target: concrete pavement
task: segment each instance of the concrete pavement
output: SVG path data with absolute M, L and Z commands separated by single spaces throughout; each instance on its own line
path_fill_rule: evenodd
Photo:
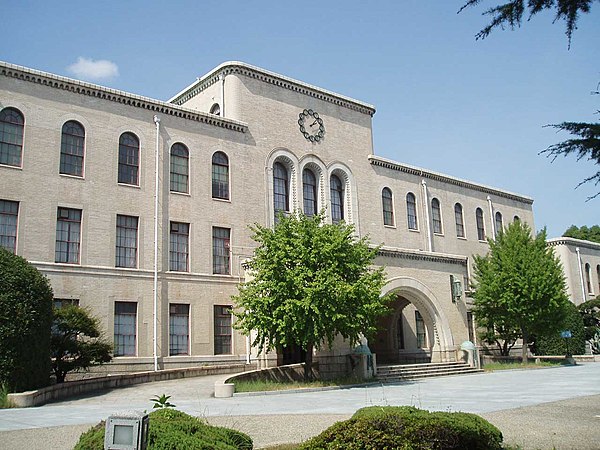
M 51 432 L 40 428 L 69 426 L 77 436 L 82 425 L 94 424 L 115 412 L 132 409 L 150 410 L 152 406 L 151 397 L 166 393 L 179 410 L 220 423 L 237 422 L 236 428 L 245 429 L 244 424 L 255 422 L 251 429 L 266 428 L 260 442 L 269 443 L 268 433 L 279 439 L 274 442 L 288 442 L 296 440 L 298 434 L 293 429 L 301 429 L 301 438 L 317 433 L 328 424 L 350 415 L 360 407 L 374 405 L 410 405 L 431 410 L 462 411 L 477 413 L 487 417 L 498 412 L 497 419 L 507 424 L 516 413 L 510 413 L 505 421 L 503 411 L 530 408 L 536 405 L 573 400 L 580 403 L 590 396 L 600 396 L 600 363 L 590 363 L 576 366 L 529 370 L 517 370 L 430 379 L 394 384 L 347 388 L 336 390 L 256 396 L 238 396 L 222 399 L 211 397 L 214 383 L 221 375 L 143 384 L 33 408 L 0 410 L 0 441 L 3 445 L 16 439 L 19 433 L 14 430 L 22 430 L 21 435 L 35 436 L 33 429 L 38 429 L 38 435 Z M 587 407 L 586 417 L 580 421 L 575 417 L 576 423 L 582 422 L 587 430 L 593 446 L 583 447 L 556 447 L 561 448 L 600 448 L 600 434 L 600 404 L 597 398 L 586 403 Z M 546 417 L 551 413 L 560 415 L 561 403 L 544 411 Z M 269 423 L 278 424 L 282 421 L 289 426 L 270 430 Z M 313 421 L 316 416 L 321 418 L 303 428 L 300 424 Z M 511 433 L 501 427 L 507 436 Z

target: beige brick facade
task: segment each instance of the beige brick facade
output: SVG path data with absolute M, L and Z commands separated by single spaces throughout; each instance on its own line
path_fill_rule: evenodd
M 49 276 L 57 299 L 76 299 L 100 317 L 108 337 L 115 334 L 115 305 L 119 302 L 136 303 L 134 355 L 117 357 L 112 367 L 151 368 L 155 357 L 160 368 L 236 360 L 257 359 L 254 350 L 248 350 L 246 338 L 232 331 L 229 354 L 216 354 L 215 306 L 232 304 L 231 297 L 244 277 L 243 262 L 251 256 L 253 247 L 248 224 L 274 224 L 274 165 L 280 163 L 288 172 L 289 211 L 303 209 L 303 170 L 310 169 L 317 179 L 317 205 L 331 216 L 331 178 L 336 175 L 343 184 L 343 219 L 356 225 L 358 235 L 369 235 L 373 243 L 383 245 L 377 263 L 385 265 L 389 281 L 385 289 L 399 294 L 396 311 L 381 320 L 381 333 L 369 344 L 389 360 L 418 355 L 433 359 L 452 359 L 459 344 L 469 338 L 468 297 L 452 298 L 450 276 L 460 281 L 464 290 L 469 278 L 471 254 L 487 252 L 487 243 L 478 237 L 475 209 L 481 208 L 486 236 L 492 236 L 498 212 L 505 226 L 516 216 L 533 226 L 532 199 L 374 156 L 371 122 L 375 109 L 371 105 L 242 63 L 224 63 L 165 103 L 0 62 L 0 110 L 13 107 L 24 116 L 22 162 L 18 167 L 0 164 L 0 200 L 19 202 L 16 253 L 28 259 Z M 54 262 L 58 207 L 82 211 L 79 261 L 75 265 Z M 73 119 L 85 128 L 84 176 L 59 175 L 62 124 Z M 136 267 L 116 268 L 117 215 L 138 217 Z M 118 182 L 120 135 L 132 132 L 139 140 L 139 185 L 132 186 Z M 189 305 L 187 355 L 169 356 L 169 305 Z M 170 148 L 180 142 L 189 150 L 189 193 L 170 192 Z M 189 224 L 187 271 L 170 270 L 171 222 Z M 213 153 L 222 151 L 228 158 L 229 198 L 213 198 L 211 188 Z M 213 228 L 229 229 L 229 274 L 213 274 Z M 154 261 L 155 155 L 158 132 L 158 145 L 157 344 L 154 352 Z M 322 139 L 312 143 L 299 131 L 299 116 L 306 108 L 318 113 L 325 129 Z M 393 224 L 383 223 L 382 189 L 392 191 Z M 407 193 L 415 195 L 417 229 L 407 227 Z M 457 237 L 455 206 L 462 205 L 464 236 Z M 439 203 L 439 224 L 430 205 L 434 197 Z M 221 115 L 208 114 L 217 103 Z M 423 324 L 415 322 L 417 309 Z

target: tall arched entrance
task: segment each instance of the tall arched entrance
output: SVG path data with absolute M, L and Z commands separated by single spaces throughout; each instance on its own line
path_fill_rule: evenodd
M 375 337 L 368 342 L 372 352 L 377 354 L 377 362 L 387 364 L 418 363 L 445 361 L 454 359 L 454 344 L 448 321 L 438 305 L 437 300 L 432 291 L 416 279 L 408 277 L 397 277 L 388 281 L 383 291 L 384 295 L 391 292 L 394 296 L 394 300 L 390 304 L 390 313 L 380 318 L 378 322 L 378 331 Z

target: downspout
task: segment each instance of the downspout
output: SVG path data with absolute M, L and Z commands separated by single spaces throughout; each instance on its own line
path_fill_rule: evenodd
M 586 298 L 585 291 L 584 278 L 583 280 L 582 262 L 579 247 L 576 247 L 576 251 L 578 260 L 578 265 L 580 278 L 580 282 L 582 293 L 582 302 L 585 302 Z
M 221 85 L 221 116 L 225 118 L 225 76 L 223 73 L 220 75 Z
M 496 237 L 495 221 L 493 205 L 491 197 L 488 194 L 487 199 L 488 205 L 489 207 L 490 217 L 492 236 L 495 241 Z
M 153 349 L 154 371 L 158 371 L 158 360 L 157 337 L 157 323 L 158 283 L 158 218 L 159 196 L 159 148 L 160 126 L 160 118 L 155 114 L 153 118 L 156 126 L 156 137 L 155 160 L 155 188 L 154 221 L 154 257 L 153 280 Z
M 424 206 L 426 221 L 427 226 L 426 226 L 428 250 L 430 252 L 434 251 L 433 250 L 432 237 L 430 220 L 429 213 L 429 206 L 427 186 L 424 178 L 421 183 L 423 190 Z

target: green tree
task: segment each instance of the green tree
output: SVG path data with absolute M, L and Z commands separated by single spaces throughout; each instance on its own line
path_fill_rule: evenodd
M 387 311 L 386 304 L 389 298 L 380 296 L 385 280 L 384 268 L 371 269 L 377 250 L 369 247 L 368 238 L 356 239 L 353 225 L 339 224 L 325 224 L 323 214 L 312 217 L 302 215 L 286 217 L 280 216 L 277 225 L 272 229 L 257 225 L 252 228 L 254 240 L 259 244 L 252 259 L 247 266 L 254 278 L 240 286 L 238 295 L 234 298 L 237 308 L 234 312 L 237 319 L 235 327 L 248 334 L 255 329 L 257 333 L 252 345 L 269 350 L 296 345 L 306 351 L 305 378 L 309 378 L 311 373 L 313 347 L 318 349 L 326 344 L 330 347 L 336 335 L 341 335 L 352 344 L 356 343 L 362 334 L 369 335 L 376 330 L 376 318 Z
M 15 392 L 34 389 L 45 386 L 49 383 L 50 369 L 50 336 L 52 316 L 52 305 L 53 293 L 47 278 L 24 259 L 0 247 L 0 383 L 6 385 L 10 391 Z
M 507 26 L 511 28 L 520 27 L 524 16 L 528 12 L 528 20 L 539 13 L 548 10 L 553 11 L 555 16 L 554 21 L 564 20 L 566 24 L 566 34 L 570 45 L 573 32 L 577 29 L 577 23 L 580 13 L 588 14 L 590 11 L 592 4 L 600 0 L 510 0 L 505 3 L 490 8 L 483 12 L 483 15 L 491 16 L 492 19 L 490 23 L 476 34 L 476 39 L 484 39 L 495 29 L 499 28 L 503 29 Z M 460 8 L 459 13 L 468 7 L 475 6 L 483 2 L 481 0 L 469 0 Z
M 597 296 L 596 299 L 585 302 L 578 306 L 579 311 L 582 316 L 584 326 L 585 340 L 590 342 L 593 354 L 600 354 L 600 296 Z
M 86 371 L 93 366 L 112 361 L 111 353 L 113 349 L 112 343 L 103 338 L 100 328 L 99 320 L 91 314 L 89 310 L 72 305 L 61 308 L 54 308 L 53 313 L 53 321 L 51 341 L 52 370 L 58 383 L 63 383 L 68 372 Z
M 573 303 L 569 302 L 567 306 L 564 320 L 560 331 L 544 332 L 535 337 L 535 353 L 538 355 L 580 355 L 585 353 L 585 336 L 584 323 L 581 315 L 578 309 Z M 561 331 L 571 331 L 571 338 L 562 338 Z
M 544 229 L 534 237 L 528 225 L 516 220 L 504 230 L 499 232 L 496 240 L 488 239 L 490 250 L 486 256 L 474 255 L 474 313 L 478 324 L 491 330 L 498 329 L 512 338 L 521 338 L 523 342 L 523 361 L 527 362 L 527 348 L 530 336 L 538 334 L 560 331 L 569 301 L 566 294 L 566 287 L 562 267 L 552 248 L 546 245 L 546 233 Z M 499 340 L 503 339 L 503 335 L 497 334 Z
M 564 237 L 570 237 L 578 239 L 586 240 L 600 243 L 600 225 L 595 225 L 589 228 L 586 226 L 579 227 L 572 225 L 561 235 Z

